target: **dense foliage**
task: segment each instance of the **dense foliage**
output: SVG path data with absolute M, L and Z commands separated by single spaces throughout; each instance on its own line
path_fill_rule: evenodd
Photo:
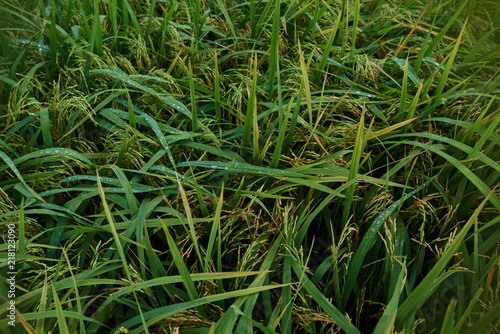
M 2 232 L 0 275 L 0 333 L 294 333 L 499 333 L 500 324 L 500 228 L 500 137 L 498 132 L 500 119 L 500 7 L 495 0 L 304 0 L 192 0 L 179 2 L 160 0 L 0 0 L 0 228 Z M 16 233 L 15 328 L 9 323 L 8 226 Z

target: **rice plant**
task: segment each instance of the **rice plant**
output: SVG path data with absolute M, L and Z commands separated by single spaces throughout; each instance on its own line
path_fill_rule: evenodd
M 500 211 L 500 113 L 500 7 L 492 0 L 443 1 L 287 0 L 190 0 L 186 1 L 86 0 L 68 1 L 0 0 L 0 223 L 3 241 L 0 245 L 0 333 L 498 333 L 500 326 L 499 271 Z

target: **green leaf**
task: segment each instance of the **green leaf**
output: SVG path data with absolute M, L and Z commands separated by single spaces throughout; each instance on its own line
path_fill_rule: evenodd
M 368 230 L 365 234 L 349 266 L 346 282 L 343 289 L 342 304 L 342 309 L 345 307 L 352 291 L 355 282 L 361 268 L 366 255 L 373 245 L 377 236 L 378 231 L 387 218 L 404 202 L 412 196 L 420 191 L 430 184 L 435 178 L 431 178 L 416 189 L 395 202 L 375 218 Z
M 477 218 L 482 209 L 490 197 L 488 195 L 473 213 L 473 214 L 441 256 L 437 263 L 432 268 L 429 272 L 416 288 L 409 295 L 399 308 L 396 320 L 396 329 L 400 328 L 402 324 L 412 320 L 414 312 L 416 312 L 432 293 L 433 291 L 432 286 L 436 287 L 435 283 L 437 282 L 439 277 L 442 276 L 445 271 L 446 267 L 463 241 L 471 227 Z
M 15 163 L 2 151 L 0 151 L 0 157 L 14 173 L 22 184 L 34 198 L 44 203 L 46 203 L 46 201 L 37 194 L 32 188 L 27 185 L 22 176 L 16 167 Z
M 396 285 L 394 292 L 377 325 L 373 333 L 374 334 L 389 334 L 393 333 L 393 329 L 396 318 L 399 302 L 402 290 L 404 286 L 406 279 L 406 270 L 404 262 L 401 271 L 400 269 Z
M 312 298 L 323 310 L 326 313 L 348 334 L 355 334 L 360 333 L 358 329 L 355 328 L 351 322 L 347 320 L 341 312 L 334 306 L 328 300 L 320 290 L 311 282 L 295 259 L 292 259 L 292 266 L 295 273 L 300 279 L 300 283 Z
M 56 309 L 56 313 L 58 321 L 57 321 L 60 333 L 63 334 L 68 334 L 70 333 L 68 327 L 62 307 L 58 296 L 53 284 L 51 283 L 53 297 L 54 299 L 54 304 Z

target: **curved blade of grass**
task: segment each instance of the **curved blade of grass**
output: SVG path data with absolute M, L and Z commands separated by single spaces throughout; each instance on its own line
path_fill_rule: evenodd
M 462 243 L 468 232 L 486 203 L 492 193 L 489 193 L 473 214 L 442 255 L 438 262 L 434 265 L 430 271 L 415 289 L 410 294 L 399 308 L 396 320 L 396 328 L 400 328 L 403 323 L 408 321 L 412 318 L 412 314 L 423 304 L 433 291 L 429 287 L 434 285 L 435 281 L 443 274 L 449 262 L 455 254 L 455 253 Z
M 27 321 L 22 313 L 17 309 L 15 310 L 17 319 L 19 319 L 19 321 L 25 330 L 28 334 L 36 334 L 38 333 Z M 1 329 L 1 325 L 0 327 Z M 10 327 L 10 324 L 9 325 Z
M 59 330 L 61 334 L 70 334 L 66 321 L 64 313 L 59 298 L 55 289 L 53 283 L 51 283 L 53 297 L 54 299 L 54 303 L 56 310 L 56 315 L 58 320 L 58 324 Z
M 431 183 L 435 179 L 430 177 L 430 179 L 413 191 L 391 205 L 375 219 L 364 236 L 350 264 L 343 290 L 343 292 L 341 308 L 344 309 L 352 291 L 355 282 L 363 263 L 365 256 L 372 247 L 377 236 L 378 231 L 387 218 L 405 201 L 415 194 L 423 189 Z
M 93 175 L 73 175 L 75 176 L 70 176 L 62 179 L 58 182 L 59 184 L 67 182 L 88 181 L 95 183 L 97 182 L 97 176 Z M 133 191 L 138 191 L 151 192 L 159 189 L 159 188 L 138 183 L 130 181 L 129 184 Z M 122 180 L 116 178 L 100 176 L 101 183 L 109 184 L 115 186 L 122 186 Z M 166 153 L 164 150 L 162 154 Z M 96 189 L 92 188 L 91 190 Z
M 114 165 L 112 165 L 108 166 L 112 169 L 120 183 L 123 189 L 127 199 L 128 207 L 129 210 L 131 215 L 135 215 L 137 213 L 138 209 L 138 201 L 133 194 L 133 189 L 132 191 L 131 183 L 126 177 L 124 173 L 118 166 Z
M 135 29 L 136 33 L 140 33 L 141 29 L 139 22 L 135 14 L 135 12 L 128 1 L 129 0 L 121 0 L 120 3 L 121 4 L 122 16 L 125 22 L 127 22 L 125 24 L 129 29 L 128 24 L 128 15 L 130 15 L 130 18 Z
M 167 140 L 164 135 L 158 123 L 150 116 L 136 108 L 133 109 L 138 112 L 147 123 L 147 124 L 153 131 L 156 135 L 160 143 L 166 151 L 172 164 L 175 167 L 176 166 Z M 137 121 L 140 125 L 141 123 L 138 118 Z M 107 110 L 110 110 L 108 109 L 104 110 L 103 111 L 103 112 Z
M 349 56 L 349 61 L 354 64 L 353 60 L 354 58 L 356 48 L 355 43 L 356 45 L 357 36 L 358 24 L 360 16 L 360 0 L 355 0 L 355 6 L 353 16 L 352 36 L 350 44 L 351 48 Z
M 498 318 L 500 315 L 500 303 L 497 302 L 495 305 L 484 314 L 482 314 L 480 318 L 465 334 L 470 334 L 481 333 L 483 329 L 489 326 L 494 326 L 498 325 Z
M 48 156 L 52 157 L 58 155 L 62 155 L 70 157 L 76 160 L 80 160 L 90 166 L 94 165 L 91 160 L 86 157 L 80 153 L 71 149 L 65 148 L 47 148 L 43 149 L 30 153 L 26 154 L 12 161 L 16 164 L 19 164 L 27 160 L 35 158 L 40 158 Z
M 278 333 L 274 331 L 265 326 L 253 319 L 247 315 L 242 311 L 240 309 L 233 305 L 231 305 L 230 308 L 236 315 L 240 315 L 259 329 L 264 333 L 269 334 L 276 334 Z
M 92 19 L 92 29 L 89 38 L 90 46 L 89 51 L 101 57 L 103 56 L 103 48 L 102 39 L 103 31 L 101 25 L 99 10 L 99 5 L 94 3 L 94 11 Z
M 409 65 L 408 63 L 408 59 L 407 57 L 403 66 L 404 72 L 402 85 L 401 96 L 399 111 L 398 122 L 401 122 L 404 118 L 407 102 L 407 96 L 408 76 L 408 69 Z
M 497 134 L 496 133 L 496 131 L 500 122 L 500 113 L 497 112 L 496 115 L 491 122 L 489 127 L 485 130 L 481 137 L 476 143 L 474 147 L 473 153 L 470 153 L 470 157 L 473 154 L 482 150 L 487 140 L 492 140 L 490 139 L 493 133 Z M 487 108 L 493 103 L 493 98 L 488 105 Z M 478 128 L 481 125 L 477 124 L 479 120 L 477 121 L 476 122 Z
M 170 161 L 174 167 L 174 169 L 176 165 L 172 154 L 170 150 L 169 145 L 164 135 L 157 122 L 150 116 L 145 113 L 142 113 L 142 115 L 146 120 L 151 128 L 155 133 L 160 143 L 167 152 Z
M 368 140 L 378 139 L 378 137 L 384 136 L 389 134 L 401 128 L 406 126 L 410 123 L 414 121 L 416 118 L 412 118 L 407 120 L 406 120 L 387 127 L 383 129 L 373 132 L 371 132 L 368 138 Z
M 286 136 L 283 147 L 283 151 L 288 151 L 294 139 L 295 128 L 296 126 L 299 115 L 299 110 L 301 105 L 302 97 L 302 92 L 304 88 L 305 81 L 304 77 L 301 77 L 301 81 L 298 93 L 297 101 L 296 101 L 293 113 L 291 117 L 287 135 Z
M 374 330 L 373 334 L 389 334 L 393 333 L 393 329 L 399 303 L 401 293 L 405 283 L 406 279 L 406 266 L 404 262 L 401 270 L 400 270 L 394 292 L 377 325 Z
M 500 211 L 500 200 L 497 196 L 493 194 L 489 195 L 491 192 L 490 188 L 476 175 L 468 168 L 457 159 L 441 150 L 435 145 L 426 144 L 414 141 L 406 141 L 405 143 L 420 147 L 426 149 L 439 155 L 447 160 L 475 185 L 479 189 L 483 195 L 488 197 L 492 204 Z
M 353 184 L 360 181 L 359 177 L 349 181 L 337 188 L 335 190 L 322 200 L 320 204 L 315 208 L 313 212 L 308 215 L 307 219 L 304 220 L 303 223 L 298 225 L 300 227 L 295 239 L 296 244 L 301 244 L 306 236 L 311 223 L 318 214 L 337 196 L 341 197 L 341 193 L 347 188 Z
M 260 15 L 255 15 L 250 19 L 255 23 L 252 27 L 253 28 L 255 27 L 255 31 L 254 29 L 252 29 L 252 34 L 251 38 L 257 40 L 261 37 L 263 32 L 264 32 L 264 28 L 266 28 L 268 23 L 273 16 L 270 12 L 271 8 L 274 3 L 272 0 L 271 1 L 267 1 L 266 5 L 259 14 Z M 257 22 L 255 22 L 255 20 L 258 16 L 259 18 Z M 261 2 L 258 2 L 259 5 L 262 5 Z M 255 8 L 254 10 L 254 14 L 255 14 Z M 252 4 L 254 1 L 252 0 Z
M 250 139 L 251 129 L 254 122 L 253 118 L 256 117 L 257 107 L 256 101 L 257 79 L 257 66 L 258 62 L 256 53 L 252 56 L 253 70 L 251 88 L 247 87 L 248 91 L 248 101 L 245 122 L 243 130 L 242 145 L 244 149 L 248 148 L 250 143 Z M 254 125 L 254 131 L 253 135 L 258 137 L 258 130 Z M 254 147 L 253 150 L 258 150 L 258 148 Z
M 456 299 L 452 299 L 450 303 L 447 308 L 444 318 L 442 326 L 440 332 L 442 334 L 446 334 L 451 333 L 451 331 L 453 327 L 453 323 L 455 315 L 456 303 Z
M 271 163 L 271 167 L 276 168 L 282 153 L 282 150 L 285 137 L 285 133 L 287 129 L 286 125 L 289 118 L 290 113 L 293 103 L 294 97 L 292 97 L 286 107 L 286 110 L 283 117 L 282 112 L 279 116 L 279 134 L 277 139 L 275 148 L 273 153 L 273 157 Z M 281 76 L 279 69 L 279 64 L 278 69 L 277 75 L 278 79 L 278 89 L 279 99 L 281 99 L 281 80 L 280 76 Z M 281 101 L 280 104 L 280 111 L 281 109 Z
M 167 33 L 170 21 L 171 18 L 177 6 L 172 5 L 168 11 L 164 10 L 165 13 L 160 27 L 158 30 L 157 36 L 160 35 L 160 48 L 157 54 L 156 53 L 156 58 L 159 64 L 162 68 L 165 66 L 166 54 L 165 49 L 168 44 L 166 39 L 167 37 Z M 174 61 L 172 65 L 176 62 Z
M 41 124 L 43 141 L 46 148 L 51 148 L 53 145 L 51 132 L 50 127 L 49 113 L 49 109 L 50 108 L 46 107 L 40 109 L 40 120 Z
M 279 66 L 279 56 L 278 51 L 279 45 L 279 37 L 281 24 L 280 23 L 280 0 L 275 0 L 275 4 L 273 18 L 270 43 L 269 59 L 268 84 L 269 89 L 268 90 L 269 95 L 271 95 L 274 89 L 275 79 L 276 70 L 280 70 L 276 68 Z
M 327 186 L 325 186 L 319 183 L 320 182 L 325 182 L 324 178 L 311 179 L 287 178 L 286 180 L 291 183 L 299 184 L 302 185 L 319 190 L 324 192 L 334 194 L 338 194 L 337 189 L 333 189 Z M 337 182 L 349 181 L 346 178 L 340 177 L 340 179 L 336 179 Z M 340 193 L 339 197 L 345 198 L 347 197 L 341 194 Z M 354 183 L 350 183 L 351 185 L 355 185 Z
M 135 291 L 139 291 L 149 289 L 157 286 L 168 285 L 185 282 L 185 278 L 181 275 L 174 275 L 170 276 L 164 276 L 126 286 L 114 293 L 103 303 L 103 307 L 117 300 L 119 298 Z M 206 281 L 213 280 L 232 279 L 240 277 L 247 277 L 266 273 L 269 271 L 245 271 L 243 272 L 229 272 L 207 273 L 196 273 L 190 274 L 192 281 Z
M 47 274 L 45 271 L 44 279 L 44 283 L 41 289 L 40 298 L 40 303 L 39 307 L 37 311 L 41 313 L 45 312 L 47 307 L 47 302 L 49 302 L 47 297 L 48 287 Z M 45 318 L 40 318 L 36 320 L 35 327 L 36 333 L 38 333 L 42 332 L 45 324 Z M 32 293 L 34 293 L 33 290 Z
M 237 43 L 238 43 L 237 40 L 238 35 L 236 33 L 233 22 L 232 22 L 231 18 L 228 13 L 222 0 L 216 0 L 218 5 L 218 8 L 222 13 L 226 21 L 226 23 L 230 30 Z
M 19 209 L 18 230 L 19 228 L 18 235 L 18 242 L 17 253 L 21 253 L 21 254 L 25 251 L 26 233 L 26 222 L 24 212 L 24 197 L 22 197 L 20 207 L 19 205 Z
M 458 37 L 454 47 L 451 53 L 445 68 L 440 78 L 438 85 L 434 94 L 434 96 L 439 97 L 440 97 L 446 83 L 448 83 L 448 77 L 452 66 L 459 49 L 459 48 L 464 31 L 467 25 L 468 19 L 469 18 L 467 18 Z
M 178 177 L 177 176 L 177 181 L 179 189 L 179 193 L 181 194 L 182 201 L 188 223 L 190 235 L 192 241 L 198 258 L 199 263 L 200 267 L 203 263 L 203 262 L 200 250 L 198 243 L 198 240 L 196 236 L 196 232 L 192 215 L 188 200 L 186 196 L 185 192 L 180 181 Z
M 213 248 L 215 241 L 218 235 L 220 238 L 220 218 L 222 210 L 224 190 L 224 185 L 221 187 L 219 199 L 217 201 L 217 205 L 211 231 L 207 248 L 205 262 L 204 267 L 204 271 L 208 273 L 208 266 L 212 256 Z
M 192 130 L 193 132 L 197 132 L 198 126 L 197 128 L 198 120 L 197 116 L 196 99 L 196 94 L 194 84 L 193 70 L 192 68 L 191 61 L 190 59 L 188 63 L 189 77 L 189 83 L 190 93 L 191 105 L 192 123 L 191 121 Z M 198 2 L 199 4 L 198 0 L 196 0 L 197 5 L 197 9 L 199 7 Z
M 95 278 L 115 270 L 121 268 L 122 264 L 112 264 L 120 261 L 118 260 L 111 260 L 107 263 L 101 264 L 98 268 L 90 269 L 85 272 L 75 275 L 75 279 L 83 286 L 101 284 L 110 284 L 122 287 L 128 284 L 122 280 L 116 279 L 107 279 Z M 30 302 L 35 301 L 35 302 L 39 301 L 40 296 L 44 296 L 44 289 L 46 294 L 48 288 L 44 287 L 35 289 L 27 295 L 23 296 L 23 301 Z M 55 286 L 56 291 L 59 291 L 72 288 L 74 284 L 72 278 L 66 278 L 57 282 Z M 26 258 L 26 260 L 39 260 L 39 258 Z M 50 313 L 55 311 L 46 311 Z M 39 309 L 40 312 L 43 309 Z
M 315 77 L 315 81 L 319 81 L 321 74 L 325 71 L 325 67 L 330 54 L 333 43 L 335 41 L 341 22 L 342 15 L 342 11 L 340 9 L 334 24 L 334 26 L 331 32 L 324 51 L 319 64 L 317 68 L 317 72 Z M 333 11 L 326 1 L 323 1 L 325 5 L 333 15 Z
M 460 318 L 455 325 L 453 329 L 454 330 L 449 333 L 455 334 L 459 334 L 461 329 L 461 328 L 471 313 L 473 309 L 483 290 L 483 289 L 479 288 L 475 295 L 472 297 L 468 307 L 467 308 L 462 314 Z
M 34 77 L 35 74 L 38 69 L 48 63 L 47 61 L 43 62 L 38 63 L 30 69 L 30 70 L 26 75 L 21 82 L 19 87 L 18 98 L 20 97 L 19 95 L 24 92 L 26 88 L 30 82 Z
M 285 286 L 282 290 L 282 308 L 281 329 L 281 333 L 285 333 L 292 334 L 292 312 L 293 304 L 291 286 Z M 292 275 L 292 260 L 292 256 L 287 249 L 283 263 L 283 268 L 282 281 L 286 284 L 291 283 Z
M 127 276 L 129 284 L 132 284 L 133 280 L 126 258 L 122 245 L 114 224 L 114 220 L 112 216 L 111 212 L 108 206 L 99 176 L 98 170 L 96 170 L 98 190 L 101 198 L 105 214 L 109 224 L 113 237 L 115 244 L 121 259 L 123 265 L 123 269 Z M 142 310 L 138 301 L 137 296 L 134 291 L 134 296 L 136 304 L 138 308 L 142 322 L 145 323 Z M 150 334 L 146 326 L 145 330 L 146 334 Z
M 357 133 L 352 156 L 350 163 L 349 174 L 349 181 L 350 181 L 356 178 L 359 171 L 361 157 L 364 146 L 364 143 L 366 139 L 364 135 L 364 120 L 365 110 L 364 107 L 359 121 Z M 354 183 L 346 189 L 345 198 L 345 202 L 343 206 L 342 221 L 343 225 L 346 226 L 348 220 L 353 200 L 356 183 Z
M 97 69 L 90 72 L 92 74 L 107 76 L 113 78 L 131 86 L 154 96 L 167 105 L 173 108 L 182 113 L 191 119 L 192 119 L 191 112 L 187 109 L 185 105 L 181 103 L 171 96 L 166 96 L 145 85 L 141 84 L 136 81 L 131 79 L 130 76 L 113 71 L 105 69 Z M 198 122 L 198 126 L 202 127 L 202 125 Z
M 109 0 L 108 5 L 109 10 L 108 8 L 109 14 L 108 12 L 108 17 L 110 21 L 112 30 L 112 35 L 116 38 L 118 34 L 118 24 L 119 18 L 117 14 L 117 0 Z M 116 39 L 115 41 L 115 46 L 116 44 Z
M 179 167 L 195 166 L 212 169 L 229 170 L 235 173 L 242 173 L 259 174 L 275 176 L 284 177 L 295 177 L 300 178 L 304 176 L 303 174 L 294 172 L 287 170 L 278 169 L 256 166 L 246 163 L 234 161 L 225 162 L 215 161 L 190 161 L 186 162 L 181 162 L 176 166 Z
M 282 288 L 283 284 L 278 284 L 276 285 L 271 285 L 260 287 L 255 287 L 208 296 L 191 301 L 162 307 L 144 313 L 144 316 L 147 321 L 147 327 L 162 320 L 163 319 L 188 309 L 223 300 L 256 294 L 266 290 Z M 126 328 L 130 328 L 139 324 L 142 320 L 137 316 L 117 326 L 112 332 L 122 327 Z M 129 332 L 131 334 L 139 334 L 145 329 L 142 326 Z
M 233 332 L 233 327 L 236 322 L 236 318 L 231 308 L 223 315 L 216 324 L 215 328 L 217 333 L 224 333 Z M 265 271 L 269 270 L 281 245 L 282 240 L 282 234 L 279 234 L 269 251 L 261 265 L 259 269 L 261 271 Z M 245 310 L 247 314 L 252 311 L 255 306 L 257 299 L 258 295 L 254 295 L 249 297 L 245 296 L 241 296 L 232 304 L 239 309 L 241 309 L 241 307 L 245 302 Z M 266 274 L 262 274 L 255 278 L 249 287 L 261 287 L 264 283 L 267 272 Z
M 220 91 L 220 74 L 218 58 L 217 53 L 217 49 L 215 49 L 214 52 L 214 74 L 215 78 L 214 87 L 214 100 L 216 115 L 217 120 L 221 120 L 221 112 Z M 218 3 L 220 8 L 222 6 L 221 10 L 227 14 L 224 7 L 223 6 L 220 2 L 221 2 L 221 0 L 217 0 Z M 233 36 L 234 34 L 234 28 L 231 22 L 230 28 L 233 29 Z
M 302 73 L 303 87 L 301 84 L 301 88 L 303 88 L 307 106 L 309 118 L 309 124 L 313 124 L 312 117 L 312 102 L 308 72 L 309 67 L 312 59 L 312 53 L 309 59 L 307 65 L 306 65 L 303 52 L 301 46 L 300 41 L 298 41 L 297 44 L 299 52 L 299 60 L 301 72 Z M 301 90 L 298 94 L 302 94 Z
M 416 72 L 413 68 L 409 63 L 407 59 L 403 59 L 395 57 L 391 57 L 390 59 L 394 60 L 399 67 L 404 71 L 405 71 L 405 76 L 409 77 L 416 87 L 419 87 L 422 81 L 418 76 Z
M 135 129 L 136 128 L 135 115 L 132 101 L 129 93 L 127 89 L 127 103 L 129 119 L 129 123 L 131 127 Z
M 75 297 L 77 305 L 78 312 L 81 316 L 79 320 L 80 328 L 80 333 L 85 334 L 86 334 L 86 332 L 83 317 L 83 310 L 82 310 L 80 294 L 78 290 L 78 285 L 73 272 L 70 260 L 64 248 L 62 248 L 62 251 L 68 265 L 68 268 L 70 272 L 73 283 L 73 288 L 75 293 Z
M 32 321 L 37 320 L 55 318 L 59 319 L 59 316 L 56 310 L 47 310 L 49 311 L 39 312 L 27 313 L 21 314 L 25 321 Z M 65 311 L 61 310 L 62 312 L 62 320 L 69 319 L 78 319 L 83 316 L 77 312 L 71 311 Z M 90 317 L 84 316 L 82 317 L 86 322 L 90 322 L 98 324 L 104 326 L 102 323 Z M 7 328 L 9 319 L 2 319 L 0 322 L 0 328 Z M 45 333 L 46 331 L 41 332 L 37 331 L 36 333 Z M 35 302 L 39 301 L 40 296 L 36 296 L 39 298 Z M 65 333 L 70 333 L 69 331 Z M 63 333 L 62 331 L 59 333 Z
M 434 117 L 424 120 L 425 122 L 429 121 L 431 122 L 436 121 L 451 124 L 462 127 L 471 131 L 472 134 L 476 133 L 482 136 L 486 137 L 486 139 L 491 141 L 497 145 L 500 145 L 500 135 L 494 132 L 487 136 L 487 130 L 483 127 L 477 127 L 476 124 L 469 122 L 452 119 L 447 118 L 443 117 Z
M 323 310 L 327 314 L 348 334 L 360 334 L 359 330 L 349 321 L 345 317 L 336 307 L 332 305 L 320 290 L 311 282 L 295 259 L 292 257 L 292 266 L 295 273 L 301 280 L 300 284 L 308 293 L 312 298 Z
M 468 3 L 468 1 L 464 2 L 463 2 L 461 6 L 455 11 L 452 17 L 448 19 L 446 24 L 441 30 L 430 45 L 424 50 L 421 51 L 423 57 L 429 57 L 442 40 L 445 35 L 450 27 L 455 23 L 457 22 L 457 19 L 461 13 Z M 436 16 L 437 18 L 437 13 Z
M 415 133 L 413 134 L 401 134 L 389 137 L 387 139 L 394 137 L 418 137 L 427 138 L 440 141 L 451 145 L 455 147 L 468 154 L 468 158 L 466 159 L 476 158 L 476 157 L 490 167 L 491 167 L 500 173 L 500 164 L 496 162 L 488 156 L 484 154 L 477 149 L 471 147 L 463 143 L 450 138 L 430 133 Z
M 194 284 L 192 280 L 188 269 L 182 258 L 180 252 L 167 227 L 163 222 L 163 220 L 160 220 L 164 231 L 167 238 L 168 245 L 176 266 L 182 278 L 183 283 L 187 290 L 190 298 L 192 300 L 198 299 L 198 293 Z
M 0 151 L 0 157 L 14 173 L 19 179 L 19 180 L 22 184 L 34 198 L 44 203 L 46 203 L 46 201 L 30 187 L 29 187 L 16 167 L 16 166 L 12 160 L 2 151 Z
M 238 162 L 246 163 L 244 162 L 246 161 L 235 152 L 231 151 L 225 151 L 211 145 L 202 144 L 202 143 L 185 140 L 178 142 L 178 145 L 182 145 L 188 147 L 194 148 L 202 152 L 207 152 L 225 159 L 230 160 L 235 160 Z

